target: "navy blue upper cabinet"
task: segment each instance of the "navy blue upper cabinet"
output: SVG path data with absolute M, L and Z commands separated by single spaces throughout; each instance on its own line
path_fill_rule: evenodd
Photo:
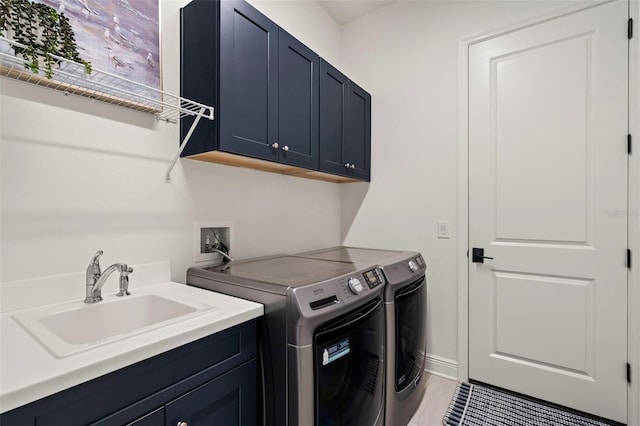
M 346 174 L 347 170 L 343 161 L 343 146 L 346 140 L 347 98 L 349 81 L 347 77 L 325 61 L 321 59 L 320 68 L 320 86 L 321 90 L 320 101 L 320 170 L 332 173 Z
M 371 95 L 350 80 L 347 100 L 348 108 L 347 113 L 346 140 L 343 147 L 344 158 L 350 167 L 351 176 L 361 179 L 370 180 L 371 144 Z
M 369 94 L 324 60 L 320 62 L 320 171 L 342 175 L 368 181 L 370 177 L 371 115 L 371 98 Z
M 182 9 L 181 32 L 181 92 L 184 97 L 215 107 L 215 121 L 201 120 L 182 154 L 186 156 L 220 150 L 267 160 L 277 161 L 279 153 L 270 147 L 278 139 L 278 26 L 244 1 L 218 1 L 202 0 L 191 2 Z M 194 118 L 186 117 L 181 120 L 181 132 L 183 139 Z
M 194 159 L 247 167 L 337 182 L 369 179 L 370 147 L 370 96 L 324 61 L 314 52 L 243 0 L 194 0 L 181 9 L 181 96 L 215 107 L 215 121 L 201 120 L 195 129 L 182 155 Z M 194 118 L 185 116 L 181 121 L 181 139 L 185 138 Z M 336 81 L 330 80 L 332 75 L 339 76 Z
M 278 151 L 271 148 L 272 144 L 278 140 L 278 41 L 279 27 L 244 1 L 222 1 L 220 5 L 220 75 L 219 79 L 220 95 L 216 110 L 220 128 L 219 148 L 225 151 L 267 160 L 278 160 Z
M 319 138 L 318 129 L 319 83 L 319 59 L 318 55 L 285 31 L 280 28 L 279 39 L 279 133 L 278 148 L 280 152 L 280 161 L 283 163 L 303 167 L 308 169 L 317 170 L 318 166 L 318 144 Z
M 208 105 L 215 106 L 215 120 L 201 120 L 195 129 L 181 156 L 188 156 L 216 150 L 220 147 L 218 135 L 221 113 L 218 100 L 219 88 L 219 61 L 218 26 L 220 11 L 217 2 L 209 1 L 193 1 L 181 10 L 181 70 L 180 85 L 181 96 Z M 185 138 L 195 117 L 183 117 L 180 121 L 180 127 L 181 141 Z
M 183 96 L 215 107 L 215 122 L 200 122 L 183 154 L 189 156 L 217 150 L 314 170 L 318 168 L 318 94 L 319 56 L 313 52 L 243 0 L 208 1 L 195 0 L 182 9 L 182 49 L 181 92 Z M 181 121 L 182 137 L 186 135 L 193 119 L 187 117 Z

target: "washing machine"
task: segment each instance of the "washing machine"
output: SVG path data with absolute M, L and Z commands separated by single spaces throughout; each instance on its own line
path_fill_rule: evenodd
M 262 424 L 272 426 L 382 426 L 384 422 L 385 334 L 383 292 L 386 281 L 380 268 L 374 264 L 331 261 L 283 255 L 238 261 L 212 267 L 191 267 L 187 273 L 187 284 L 242 298 L 264 304 L 265 315 L 258 321 L 259 333 L 260 401 Z
M 421 254 L 416 252 L 380 250 L 339 246 L 310 252 L 303 253 L 296 255 L 316 259 L 353 263 L 357 267 L 361 265 L 378 265 L 383 272 L 387 282 L 383 296 L 385 305 L 386 325 L 386 368 L 385 425 L 390 426 L 404 426 L 408 424 L 421 402 L 426 386 L 426 380 L 422 380 L 426 359 L 426 264 Z

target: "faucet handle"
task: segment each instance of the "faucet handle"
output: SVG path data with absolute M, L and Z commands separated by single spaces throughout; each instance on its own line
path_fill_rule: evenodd
M 87 267 L 86 274 L 87 286 L 93 285 L 98 278 L 99 278 L 101 274 L 101 270 L 99 262 L 100 257 L 104 254 L 102 250 L 98 250 L 94 256 L 91 259 Z
M 131 293 L 128 291 L 129 281 L 128 275 L 133 272 L 133 268 L 123 264 L 123 268 L 120 271 L 119 288 L 119 292 L 115 295 L 120 297 L 125 296 L 129 296 Z
M 102 250 L 98 250 L 94 256 L 93 256 L 91 260 L 91 264 L 99 263 L 99 260 L 102 255 L 103 255 L 103 251 Z
M 87 269 L 92 271 L 95 274 L 100 275 L 101 272 L 100 267 L 99 260 L 102 255 L 103 255 L 103 251 L 102 250 L 98 250 L 94 256 L 91 259 Z

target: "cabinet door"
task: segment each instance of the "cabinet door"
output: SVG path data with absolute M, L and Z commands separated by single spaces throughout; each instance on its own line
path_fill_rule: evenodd
M 219 18 L 218 4 L 210 1 L 192 1 L 181 9 L 181 57 L 180 92 L 182 97 L 208 105 L 214 106 L 216 117 L 218 113 L 218 42 L 217 38 L 218 26 L 212 24 L 218 22 Z M 218 149 L 218 119 L 212 120 L 200 120 L 181 156 L 187 156 Z M 180 141 L 184 140 L 196 117 L 186 116 L 180 119 Z
M 343 149 L 344 160 L 350 164 L 351 176 L 361 179 L 370 180 L 370 160 L 371 138 L 371 97 L 368 93 L 351 81 L 349 81 L 348 106 L 346 140 Z
M 165 420 L 164 411 L 164 407 L 162 407 L 132 422 L 127 424 L 127 426 L 160 426 L 164 425 Z
M 256 359 L 252 360 L 217 378 L 210 381 L 166 405 L 165 408 L 166 426 L 174 426 L 184 421 L 190 426 L 207 426 L 211 425 L 222 426 L 255 426 L 257 422 L 257 376 Z
M 219 148 L 224 151 L 275 161 L 278 157 L 278 150 L 272 149 L 272 144 L 278 140 L 278 124 L 277 120 L 278 100 L 278 26 L 244 1 L 229 0 L 220 2 L 220 103 L 215 115 L 220 127 Z
M 348 80 L 346 76 L 321 58 L 320 63 L 320 131 L 319 154 L 320 160 L 319 167 L 320 171 L 348 176 L 348 170 L 343 159 L 343 147 L 346 137 L 346 127 Z
M 279 151 L 279 159 L 281 163 L 317 170 L 318 166 L 318 143 L 319 137 L 318 130 L 319 56 L 284 30 L 280 29 L 279 38 Z

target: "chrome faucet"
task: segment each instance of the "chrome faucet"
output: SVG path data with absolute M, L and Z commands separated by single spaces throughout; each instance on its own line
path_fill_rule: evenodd
M 116 270 L 120 273 L 120 289 L 116 296 L 121 296 L 130 295 L 128 288 L 129 281 L 128 276 L 134 269 L 123 263 L 117 263 L 110 266 L 102 273 L 100 267 L 99 260 L 103 253 L 100 249 L 92 258 L 86 270 L 86 294 L 85 303 L 93 303 L 102 301 L 101 290 L 108 277 Z

